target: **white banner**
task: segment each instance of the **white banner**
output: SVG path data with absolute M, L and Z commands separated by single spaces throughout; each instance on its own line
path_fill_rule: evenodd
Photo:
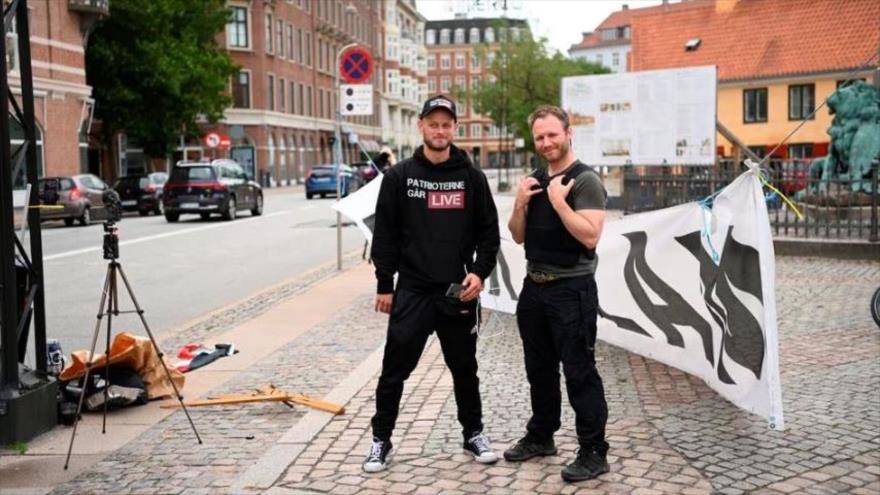
M 372 242 L 372 233 L 374 225 L 375 209 L 381 184 L 383 177 L 383 173 L 379 172 L 376 177 L 365 186 L 344 198 L 332 204 L 331 208 L 339 212 L 346 217 L 355 222 L 368 241 Z
M 598 337 L 606 342 L 677 368 L 702 378 L 708 385 L 737 406 L 767 419 L 772 429 L 784 429 L 778 362 L 778 343 L 775 300 L 775 262 L 768 216 L 757 172 L 751 171 L 743 174 L 716 197 L 711 211 L 696 202 L 628 217 L 606 224 L 597 252 L 599 259 L 597 277 L 601 312 Z M 504 238 L 498 264 L 480 301 L 485 307 L 514 314 L 524 275 L 525 260 L 523 248 Z
M 736 405 L 767 419 L 772 429 L 784 429 L 778 361 L 778 343 L 775 300 L 775 261 L 767 211 L 756 168 L 741 175 L 715 197 L 711 211 L 696 202 L 607 222 L 597 251 L 599 259 L 597 279 L 601 312 L 598 337 L 604 341 L 700 377 L 718 393 Z M 514 314 L 526 267 L 523 247 L 514 243 L 507 234 L 506 221 L 501 223 L 502 241 L 497 264 L 480 299 L 483 307 Z M 377 179 L 332 207 L 357 223 L 369 241 L 372 237 L 373 216 L 381 178 Z

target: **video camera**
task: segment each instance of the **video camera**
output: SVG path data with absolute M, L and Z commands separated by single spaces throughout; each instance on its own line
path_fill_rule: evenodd
M 122 219 L 123 211 L 121 201 L 117 192 L 110 188 L 102 193 L 105 216 L 103 227 L 104 232 L 103 239 L 103 258 L 109 260 L 116 260 L 119 256 L 119 246 L 118 229 L 115 223 Z

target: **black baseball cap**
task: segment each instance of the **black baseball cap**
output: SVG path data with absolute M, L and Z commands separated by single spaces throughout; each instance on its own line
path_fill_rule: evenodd
M 450 113 L 455 121 L 457 122 L 456 104 L 449 98 L 443 95 L 437 95 L 426 100 L 420 113 L 419 118 L 422 119 L 430 113 L 438 109 L 443 109 Z

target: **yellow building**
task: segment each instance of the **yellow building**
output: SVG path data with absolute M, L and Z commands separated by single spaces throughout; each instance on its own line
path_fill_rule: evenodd
M 773 155 L 782 158 L 808 158 L 824 156 L 827 152 L 829 138 L 827 132 L 832 118 L 826 106 L 811 115 L 840 84 L 853 77 L 873 83 L 880 43 L 880 2 L 873 0 L 692 0 L 688 8 L 653 10 L 632 17 L 632 45 L 631 66 L 633 71 L 715 65 L 718 71 L 718 120 L 745 144 L 760 154 L 768 153 L 780 143 L 807 117 L 807 122 Z M 719 156 L 732 156 L 735 152 L 731 143 L 719 135 L 718 140 Z

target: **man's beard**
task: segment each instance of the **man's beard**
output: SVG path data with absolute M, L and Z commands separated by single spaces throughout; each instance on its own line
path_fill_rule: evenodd
M 439 147 L 434 145 L 431 140 L 425 138 L 424 143 L 425 147 L 433 151 L 438 152 L 442 152 L 450 148 L 451 144 L 451 140 L 445 141 L 445 146 Z
M 554 161 L 562 158 L 567 155 L 570 147 L 568 143 L 564 141 L 557 146 L 547 151 L 549 152 L 540 152 L 543 158 L 548 161 Z M 551 160 L 548 155 L 551 154 L 556 155 L 558 152 L 558 156 Z

